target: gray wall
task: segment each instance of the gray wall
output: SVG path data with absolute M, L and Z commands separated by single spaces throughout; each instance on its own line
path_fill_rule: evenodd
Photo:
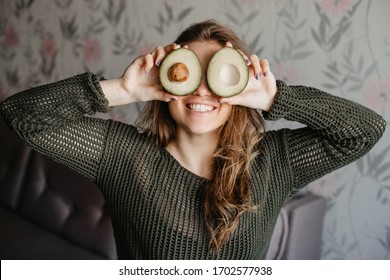
M 84 71 L 101 72 L 107 78 L 119 76 L 127 65 L 137 56 L 150 51 L 157 45 L 163 45 L 172 41 L 183 28 L 194 22 L 214 18 L 230 25 L 260 57 L 268 58 L 275 76 L 292 84 L 302 84 L 316 87 L 363 104 L 375 110 L 388 121 L 390 117 L 390 39 L 389 26 L 390 0 L 318 0 L 314 1 L 262 0 L 195 1 L 167 0 L 102 1 L 94 0 L 83 1 L 63 0 L 7 1 L 1 0 L 0 8 L 0 99 L 28 87 L 61 79 Z M 309 185 L 306 190 L 324 196 L 328 202 L 323 238 L 322 259 L 390 259 L 390 144 L 389 129 L 376 147 L 364 158 Z M 115 109 L 110 116 L 123 121 L 133 122 L 142 106 L 138 104 Z M 294 125 L 286 122 L 279 122 L 276 127 Z

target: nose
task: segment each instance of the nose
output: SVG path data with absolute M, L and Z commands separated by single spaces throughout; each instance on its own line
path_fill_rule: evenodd
M 194 95 L 201 96 L 211 96 L 212 94 L 212 93 L 206 81 L 205 75 L 204 75 L 200 84 L 196 91 L 192 94 Z

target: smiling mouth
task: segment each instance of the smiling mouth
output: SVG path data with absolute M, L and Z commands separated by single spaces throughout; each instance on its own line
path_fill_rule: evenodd
M 216 108 L 213 106 L 201 104 L 187 104 L 186 107 L 191 110 L 193 111 L 200 112 L 206 112 L 214 110 Z

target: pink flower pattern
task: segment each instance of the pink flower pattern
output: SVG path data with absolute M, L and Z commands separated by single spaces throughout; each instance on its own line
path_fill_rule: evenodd
M 48 37 L 47 37 L 43 39 L 41 43 L 41 47 L 40 50 L 42 54 L 46 59 L 51 60 L 55 55 L 57 51 L 54 40 L 52 38 Z
M 102 55 L 102 51 L 100 42 L 97 38 L 89 37 L 88 37 L 85 39 L 83 51 L 84 59 L 84 60 L 86 63 L 94 61 L 100 60 Z
M 353 5 L 353 1 L 351 0 L 323 0 L 321 5 L 324 12 L 333 15 L 340 17 L 346 16 L 348 12 L 352 7 Z
M 19 41 L 19 36 L 15 30 L 14 26 L 10 25 L 9 25 L 5 27 L 4 35 L 5 39 L 5 45 L 9 47 L 16 47 L 19 45 L 20 39 Z

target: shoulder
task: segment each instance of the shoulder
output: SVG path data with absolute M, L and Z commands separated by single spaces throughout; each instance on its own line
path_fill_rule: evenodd
M 155 151 L 160 150 L 153 138 L 146 133 L 141 132 L 133 125 L 120 122 L 112 120 L 108 120 L 110 128 L 109 128 L 107 136 L 107 145 L 106 149 L 111 150 L 115 153 L 119 153 L 134 154 L 134 152 L 141 153 L 145 153 L 145 151 L 149 151 L 153 150 Z

